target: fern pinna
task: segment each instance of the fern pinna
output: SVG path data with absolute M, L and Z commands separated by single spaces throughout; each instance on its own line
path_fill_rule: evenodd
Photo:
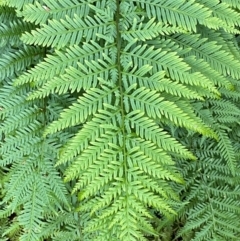
M 237 41 L 234 35 L 238 33 L 240 1 L 198 0 L 155 0 L 151 1 L 143 0 L 66 0 L 20 1 L 6 0 L 1 2 L 0 17 L 2 21 L 0 32 L 2 50 L 0 55 L 1 97 L 1 173 L 3 190 L 1 194 L 1 215 L 3 226 L 0 230 L 5 239 L 30 241 L 39 240 L 155 240 L 159 239 L 170 240 L 181 236 L 184 240 L 238 240 L 239 226 L 231 221 L 239 215 L 238 160 L 238 123 L 239 113 L 238 98 L 240 67 Z M 162 234 L 165 229 L 169 234 Z

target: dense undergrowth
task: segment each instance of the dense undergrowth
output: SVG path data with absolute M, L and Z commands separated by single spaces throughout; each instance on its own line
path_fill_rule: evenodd
M 238 43 L 240 19 L 240 0 L 234 0 L 82 0 L 44 0 L 40 1 L 26 0 L 0 0 L 0 114 L 1 118 L 0 175 L 0 233 L 2 241 L 71 241 L 114 241 L 171 240 L 198 241 L 218 241 L 239 240 L 240 233 L 239 140 L 240 57 Z

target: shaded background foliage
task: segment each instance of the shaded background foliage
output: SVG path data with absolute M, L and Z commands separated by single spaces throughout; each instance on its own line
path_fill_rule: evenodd
M 238 222 L 239 212 L 239 140 L 239 79 L 240 71 L 238 39 L 240 19 L 240 0 L 175 0 L 121 0 L 61 0 L 25 1 L 2 0 L 0 7 L 0 77 L 1 81 L 0 102 L 1 127 L 0 194 L 0 233 L 3 240 L 65 240 L 165 240 L 238 240 L 240 229 Z

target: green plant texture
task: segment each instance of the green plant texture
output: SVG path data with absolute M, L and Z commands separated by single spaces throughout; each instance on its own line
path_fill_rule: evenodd
M 240 132 L 240 55 L 239 50 L 240 0 L 234 0 L 29 0 L 0 0 L 0 7 L 0 187 L 0 241 L 7 241 L 212 241 L 238 241 L 240 236 L 240 146 L 239 142 Z

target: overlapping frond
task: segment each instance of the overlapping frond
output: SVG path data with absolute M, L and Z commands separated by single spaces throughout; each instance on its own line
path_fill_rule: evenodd
M 5 46 L 5 51 L 1 52 L 0 56 L 1 74 L 0 72 L 1 84 L 1 113 L 1 121 L 0 125 L 1 133 L 1 142 L 0 151 L 1 155 L 0 166 L 6 170 L 5 181 L 2 187 L 5 191 L 3 196 L 1 196 L 1 204 L 0 219 L 9 219 L 9 227 L 1 233 L 1 237 L 22 240 L 39 240 L 41 231 L 44 225 L 44 221 L 42 217 L 47 213 L 52 215 L 58 212 L 59 207 L 64 207 L 69 208 L 69 201 L 67 198 L 67 190 L 54 167 L 53 161 L 57 155 L 57 151 L 46 147 L 51 145 L 46 145 L 42 138 L 42 128 L 44 121 L 44 106 L 42 101 L 26 102 L 27 93 L 32 89 L 29 85 L 16 88 L 12 85 L 14 79 L 31 66 L 39 62 L 45 54 L 45 49 L 24 45 L 20 40 L 20 35 L 25 31 L 29 31 L 35 26 L 19 20 L 11 19 L 13 17 L 8 13 L 9 22 L 3 21 L 0 37 L 2 39 L 1 43 Z M 14 220 L 11 216 L 17 216 Z
M 1 76 L 0 80 L 2 81 L 4 80 L 6 76 L 12 76 L 21 72 L 25 67 L 30 65 L 31 64 L 36 61 L 37 58 L 41 59 L 44 53 L 44 50 L 42 49 L 29 46 L 25 46 L 22 50 L 16 52 L 16 50 L 12 48 L 13 49 L 9 49 L 7 53 L 1 55 L 0 64 L 0 76 Z
M 0 11 L 0 17 L 1 23 L 5 23 L 5 24 L 16 20 L 18 19 L 15 12 L 14 8 L 9 7 L 5 6 L 1 6 Z
M 198 163 L 193 164 L 188 167 L 188 171 L 185 171 L 185 175 L 189 175 L 194 169 L 194 179 L 188 176 L 185 192 L 186 201 L 190 204 L 186 207 L 189 213 L 184 226 L 179 233 L 179 235 L 188 240 L 205 240 L 206 238 L 210 240 L 224 240 L 229 239 L 234 240 L 238 240 L 238 234 L 240 230 L 238 226 L 234 224 L 233 220 L 236 220 L 240 210 L 238 205 L 239 193 L 239 186 L 234 186 L 231 172 L 228 167 L 223 158 L 219 157 L 213 155 L 211 149 L 205 147 L 203 151 L 199 150 L 197 154 L 202 156 Z M 196 196 L 199 202 L 195 202 Z M 214 153 L 219 153 L 218 151 Z
M 199 4 L 194 1 L 188 1 L 188 2 L 181 0 L 174 1 L 166 0 L 162 1 L 156 0 L 150 2 L 143 0 L 133 0 L 137 3 L 146 11 L 148 18 L 157 17 L 159 21 L 161 21 L 167 24 L 169 23 L 174 26 L 178 26 L 191 31 L 191 30 L 196 31 L 196 26 L 198 22 L 203 22 L 211 16 L 211 11 L 203 6 Z
M 226 3 L 230 6 L 234 8 L 238 8 L 239 10 L 239 0 L 223 0 L 222 2 Z
M 9 44 L 14 46 L 20 44 L 21 42 L 19 38 L 22 34 L 23 32 L 31 30 L 33 27 L 33 25 L 28 23 L 26 23 L 20 20 L 16 21 L 11 21 L 8 23 L 1 23 L 0 26 L 0 37 L 1 41 L 0 46 L 5 46 Z
M 80 47 L 76 45 L 71 46 L 63 51 L 56 51 L 55 55 L 48 55 L 43 61 L 38 64 L 32 69 L 29 70 L 29 72 L 25 73 L 18 78 L 14 83 L 16 85 L 21 85 L 25 83 L 32 82 L 37 83 L 35 82 L 45 83 L 46 79 L 50 85 L 52 77 L 62 75 L 69 68 L 71 69 L 78 66 L 77 63 L 85 64 L 84 63 L 85 60 L 90 61 L 95 59 L 99 59 L 103 54 L 108 55 L 110 50 L 114 45 L 101 46 L 97 43 L 93 41 L 89 41 L 92 43 L 85 43 Z
M 234 26 L 239 26 L 239 15 L 235 8 L 229 8 L 229 4 L 224 2 L 225 1 L 218 2 L 220 1 L 214 1 L 200 0 L 195 1 L 197 2 L 204 5 L 205 7 L 209 8 L 210 11 L 212 11 L 212 15 L 220 20 L 222 20 L 222 27 L 223 29 L 224 27 L 225 31 L 233 32 L 233 33 L 237 31 L 235 28 L 234 30 Z M 228 26 L 228 29 L 225 28 Z
M 197 57 L 197 58 L 205 60 L 213 69 L 217 71 L 221 74 L 225 76 L 231 75 L 234 79 L 239 77 L 239 61 L 233 58 L 235 57 L 231 55 L 229 55 L 229 53 L 222 50 L 221 49 L 221 45 L 220 45 L 215 41 L 213 41 L 209 42 L 207 38 L 203 38 L 199 39 L 197 35 L 193 35 L 189 36 L 188 34 L 183 34 L 181 35 L 176 35 L 172 38 L 179 44 L 183 45 L 184 48 L 189 48 L 191 49 L 189 53 L 187 54 L 190 54 Z
M 41 28 L 32 31 L 31 34 L 27 32 L 21 38 L 25 43 L 30 44 L 35 44 L 45 46 L 50 46 L 60 48 L 65 46 L 68 44 L 72 45 L 74 44 L 78 44 L 83 40 L 87 42 L 91 40 L 96 40 L 99 34 L 104 35 L 109 32 L 108 28 L 113 29 L 111 21 L 108 24 L 97 16 L 94 17 L 88 16 L 83 20 L 81 17 L 75 14 L 74 19 L 67 16 L 65 20 L 61 18 L 59 21 L 54 19 L 48 21 L 49 25 L 43 24 Z
M 0 8 L 0 38 L 1 42 L 0 65 L 0 128 L 2 141 L 0 148 L 0 170 L 4 169 L 4 192 L 0 192 L 0 218 L 4 219 L 3 226 L 9 223 L 12 215 L 17 215 L 17 221 L 11 220 L 11 227 L 3 234 L 4 238 L 15 237 L 23 241 L 54 240 L 109 240 L 146 241 L 158 237 L 168 222 L 181 221 L 179 235 L 185 240 L 235 240 L 234 235 L 239 234 L 239 226 L 231 222 L 239 216 L 238 200 L 240 192 L 237 184 L 239 147 L 236 143 L 239 137 L 239 100 L 240 54 L 234 34 L 239 32 L 240 17 L 238 11 L 240 2 L 236 0 L 196 0 L 155 0 L 151 1 L 143 0 L 122 1 L 118 0 L 89 1 L 85 0 L 41 1 L 22 0 L 18 1 L 6 0 Z

